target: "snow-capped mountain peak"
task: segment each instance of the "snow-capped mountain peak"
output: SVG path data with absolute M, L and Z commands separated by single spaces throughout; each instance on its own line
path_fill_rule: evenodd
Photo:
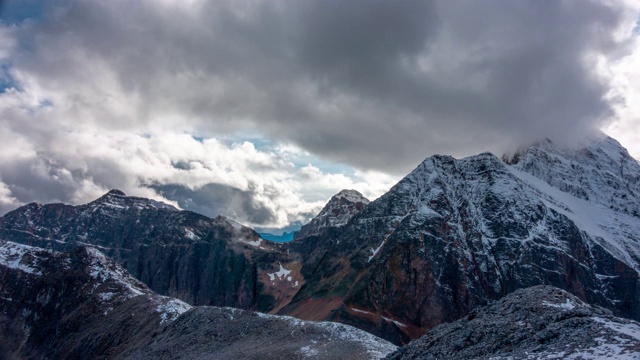
M 640 272 L 640 164 L 615 140 L 603 134 L 592 137 L 580 147 L 568 148 L 559 146 L 548 140 L 532 146 L 511 162 L 510 171 L 529 186 L 543 202 L 571 219 L 576 225 L 617 258 Z
M 604 135 L 593 137 L 581 147 L 572 149 L 560 147 L 548 140 L 530 147 L 523 153 L 517 155 L 510 161 L 516 169 L 526 172 L 544 181 L 555 188 L 579 198 L 608 207 L 612 210 L 640 218 L 640 164 L 615 140 Z
M 317 234 L 329 227 L 340 227 L 346 225 L 352 217 L 361 211 L 370 201 L 356 190 L 342 190 L 331 198 L 325 206 L 315 218 L 310 223 L 303 225 L 301 229 L 294 233 L 294 239 L 302 238 L 311 235 Z
M 174 211 L 179 211 L 174 206 L 158 201 L 150 199 L 131 196 L 127 196 L 123 191 L 116 189 L 112 189 L 104 195 L 87 205 L 117 208 L 120 209 L 125 209 L 131 207 L 138 209 L 160 209 Z

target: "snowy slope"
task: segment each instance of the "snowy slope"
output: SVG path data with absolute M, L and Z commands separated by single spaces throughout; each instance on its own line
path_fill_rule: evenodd
M 512 159 L 510 169 L 512 173 L 522 180 L 549 206 L 569 217 L 582 230 L 589 234 L 591 239 L 605 248 L 617 258 L 640 272 L 640 164 L 614 139 L 601 135 L 589 139 L 587 144 L 577 149 L 564 149 L 555 145 L 548 140 L 534 146 Z

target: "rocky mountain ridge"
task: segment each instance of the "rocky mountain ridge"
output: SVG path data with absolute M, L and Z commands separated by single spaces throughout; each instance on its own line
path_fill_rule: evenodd
M 272 310 L 282 300 L 277 289 L 263 286 L 267 277 L 267 271 L 277 267 L 279 256 L 278 244 L 263 241 L 255 231 L 220 216 L 212 218 L 188 211 L 179 211 L 172 206 L 147 199 L 128 196 L 118 190 L 113 190 L 98 199 L 85 205 L 74 206 L 62 204 L 28 204 L 0 218 L 0 236 L 5 239 L 29 245 L 56 250 L 68 250 L 78 246 L 91 245 L 119 263 L 129 272 L 160 294 L 179 298 L 191 304 L 200 305 L 231 306 L 246 309 Z M 260 260 L 266 256 L 268 260 Z
M 640 358 L 640 322 L 614 317 L 609 310 L 588 305 L 576 297 L 562 290 L 548 286 L 536 286 L 530 288 L 518 290 L 487 306 L 476 309 L 464 318 L 454 322 L 440 325 L 430 331 L 425 335 L 388 356 L 388 360 L 399 360 L 420 359 L 425 360 L 488 359 L 607 359 L 634 360 Z

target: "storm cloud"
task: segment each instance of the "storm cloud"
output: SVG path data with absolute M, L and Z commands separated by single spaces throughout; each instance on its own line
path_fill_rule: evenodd
M 38 185 L 38 178 L 27 179 L 46 154 L 49 177 L 66 168 L 73 184 L 90 179 L 84 195 L 114 186 L 151 191 L 194 210 L 213 213 L 228 204 L 248 222 L 263 224 L 285 224 L 294 213 L 276 215 L 285 204 L 279 202 L 284 183 L 262 187 L 262 175 L 274 173 L 251 165 L 253 181 L 237 181 L 221 175 L 209 180 L 154 174 L 151 179 L 131 168 L 107 150 L 90 157 L 64 149 L 82 138 L 85 144 L 114 144 L 121 133 L 137 135 L 136 145 L 119 149 L 118 155 L 161 166 L 173 174 L 194 171 L 172 167 L 172 160 L 204 161 L 204 156 L 170 156 L 158 159 L 139 150 L 149 140 L 169 134 L 190 134 L 198 138 L 222 138 L 226 136 L 260 136 L 276 143 L 290 144 L 321 159 L 358 170 L 391 174 L 391 179 L 403 175 L 428 156 L 439 153 L 463 156 L 489 150 L 499 154 L 544 138 L 568 143 L 615 120 L 624 97 L 613 90 L 614 78 L 607 73 L 608 66 L 634 52 L 637 35 L 632 32 L 639 10 L 626 2 L 582 1 L 389 1 L 385 0 L 251 1 L 109 1 L 69 0 L 47 3 L 40 18 L 0 27 L 0 59 L 13 86 L 0 95 L 0 123 L 4 130 L 2 150 L 19 149 L 21 160 L 0 165 L 0 200 L 8 204 L 38 198 L 78 201 L 85 198 L 63 183 Z M 275 155 L 271 159 L 279 171 L 297 171 L 297 199 L 304 199 L 304 171 Z M 307 214 L 318 204 L 295 210 Z M 82 165 L 69 166 L 69 155 Z M 150 180 L 156 185 L 152 189 L 143 185 Z

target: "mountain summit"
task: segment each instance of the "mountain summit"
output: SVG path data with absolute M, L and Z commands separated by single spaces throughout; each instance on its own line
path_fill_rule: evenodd
M 356 190 L 341 190 L 338 194 L 334 195 L 316 217 L 309 223 L 302 226 L 300 230 L 294 233 L 294 240 L 318 234 L 328 227 L 338 227 L 346 225 L 351 218 L 365 207 L 370 201 Z

